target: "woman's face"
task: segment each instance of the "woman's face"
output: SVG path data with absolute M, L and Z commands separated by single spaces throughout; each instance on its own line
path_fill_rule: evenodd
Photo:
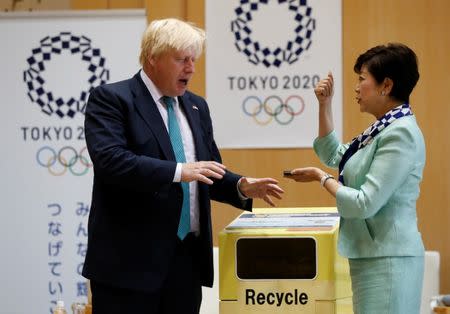
M 361 71 L 358 77 L 358 82 L 355 89 L 356 95 L 356 99 L 360 107 L 360 112 L 366 112 L 373 115 L 378 118 L 380 116 L 384 114 L 384 109 L 382 105 L 382 101 L 384 96 L 382 94 L 382 84 L 379 84 L 368 70 L 366 66 L 362 66 Z

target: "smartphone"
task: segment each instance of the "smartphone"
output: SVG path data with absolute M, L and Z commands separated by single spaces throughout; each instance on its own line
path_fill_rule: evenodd
M 292 176 L 291 170 L 284 170 L 283 172 L 283 176 L 288 177 Z

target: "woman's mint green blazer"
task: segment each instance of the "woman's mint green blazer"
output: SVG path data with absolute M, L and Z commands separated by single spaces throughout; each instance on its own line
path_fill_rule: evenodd
M 420 232 L 417 227 L 416 203 L 420 190 L 419 185 L 421 181 L 425 160 L 425 146 L 423 136 L 414 116 L 407 116 L 396 120 L 374 137 L 371 143 L 359 150 L 348 160 L 343 170 L 345 185 L 338 188 L 336 197 L 337 207 L 341 217 L 338 250 L 340 254 L 349 258 L 361 258 L 391 256 L 424 256 L 424 248 Z M 336 135 L 335 130 L 327 135 L 314 141 L 314 150 L 324 164 L 333 168 L 338 168 L 339 163 L 349 144 L 341 144 Z

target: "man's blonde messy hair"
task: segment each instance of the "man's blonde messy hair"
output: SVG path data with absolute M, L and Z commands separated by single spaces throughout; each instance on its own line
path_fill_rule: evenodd
M 180 50 L 192 49 L 196 59 L 201 55 L 205 40 L 205 31 L 189 23 L 173 18 L 168 19 L 154 20 L 149 25 L 143 35 L 141 44 L 140 63 L 143 66 L 150 56 L 157 56 L 165 52 L 172 50 Z

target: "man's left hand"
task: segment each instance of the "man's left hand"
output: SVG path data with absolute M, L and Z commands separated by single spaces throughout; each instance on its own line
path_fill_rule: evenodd
M 260 198 L 270 205 L 275 206 L 274 202 L 272 201 L 271 196 L 281 200 L 281 194 L 285 192 L 278 186 L 278 181 L 272 178 L 252 178 L 242 177 L 239 182 L 238 186 L 240 191 L 245 197 L 252 198 Z

